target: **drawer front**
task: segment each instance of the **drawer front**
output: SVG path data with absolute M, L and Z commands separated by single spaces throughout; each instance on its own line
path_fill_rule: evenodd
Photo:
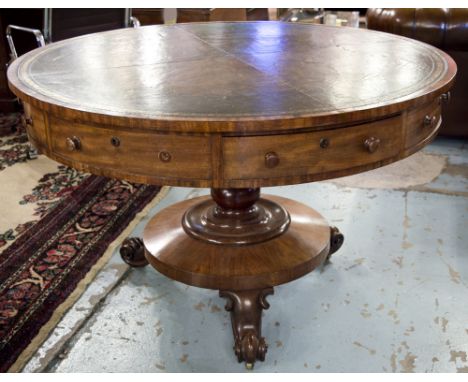
M 427 105 L 407 111 L 405 124 L 406 126 L 406 139 L 405 148 L 411 147 L 423 141 L 435 131 L 440 125 L 441 111 L 441 106 L 438 98 Z
M 26 124 L 26 129 L 29 141 L 32 145 L 38 149 L 40 149 L 43 147 L 47 147 L 47 139 L 45 121 L 43 112 L 32 107 L 28 104 L 24 103 L 24 116 Z
M 384 120 L 357 126 L 314 132 L 282 135 L 240 137 L 227 137 L 223 139 L 224 179 L 260 179 L 310 175 L 342 170 L 377 162 L 390 158 L 398 154 L 402 146 L 402 115 Z
M 67 160 L 84 165 L 107 170 L 115 170 L 121 173 L 146 175 L 156 177 L 171 179 L 207 179 L 211 178 L 210 150 L 209 137 L 199 136 L 168 135 L 99 127 L 77 124 L 54 118 L 50 118 L 50 126 L 51 148 L 54 154 Z

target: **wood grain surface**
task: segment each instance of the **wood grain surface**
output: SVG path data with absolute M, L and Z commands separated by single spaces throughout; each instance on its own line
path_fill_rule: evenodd
M 422 43 L 397 36 L 365 30 L 278 22 L 250 22 L 220 23 L 195 23 L 167 26 L 151 26 L 92 34 L 56 43 L 24 55 L 8 69 L 10 85 L 17 94 L 51 112 L 64 108 L 82 112 L 76 116 L 100 122 L 122 120 L 119 124 L 130 125 L 146 120 L 149 126 L 194 132 L 261 130 L 261 127 L 287 129 L 314 126 L 341 121 L 344 114 L 352 114 L 355 121 L 399 111 L 410 104 L 425 100 L 434 90 L 442 93 L 454 77 L 456 65 L 445 53 Z M 218 121 L 213 126 L 206 121 Z
M 276 22 L 216 22 L 153 26 L 98 33 L 59 42 L 26 54 L 12 64 L 8 72 L 11 89 L 24 101 L 27 117 L 33 121 L 26 127 L 32 142 L 44 154 L 67 165 L 96 174 L 138 182 L 182 186 L 226 188 L 257 187 L 307 182 L 347 175 L 375 168 L 403 158 L 417 151 L 434 137 L 441 122 L 440 98 L 452 85 L 457 67 L 448 55 L 428 45 L 402 37 L 360 29 Z
M 217 245 L 193 238 L 185 233 L 181 224 L 182 216 L 188 208 L 204 200 L 209 200 L 209 197 L 200 197 L 181 202 L 168 207 L 152 218 L 145 228 L 143 238 L 146 249 L 146 256 L 150 264 L 160 272 L 172 279 L 191 285 L 211 289 L 244 290 L 270 287 L 291 281 L 310 272 L 324 261 L 330 250 L 330 227 L 323 217 L 310 207 L 286 198 L 268 195 L 267 198 L 281 205 L 288 210 L 291 216 L 291 223 L 288 230 L 280 236 L 262 243 L 253 245 Z

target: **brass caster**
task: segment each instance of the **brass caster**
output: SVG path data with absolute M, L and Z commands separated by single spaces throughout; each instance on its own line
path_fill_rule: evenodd
M 26 152 L 27 159 L 31 160 L 39 158 L 38 157 L 38 151 L 34 148 L 31 145 Z
M 245 363 L 245 368 L 248 370 L 253 370 L 254 366 L 254 363 Z

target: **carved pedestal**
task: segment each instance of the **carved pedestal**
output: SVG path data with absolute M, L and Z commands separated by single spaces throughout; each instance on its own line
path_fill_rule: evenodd
M 172 279 L 194 286 L 219 290 L 220 296 L 227 299 L 226 309 L 230 312 L 234 337 L 234 351 L 239 362 L 245 362 L 247 368 L 252 368 L 257 360 L 264 361 L 267 350 L 267 343 L 261 332 L 262 311 L 269 307 L 265 297 L 273 292 L 273 287 L 301 277 L 327 262 L 332 254 L 338 250 L 343 242 L 343 235 L 334 227 L 330 227 L 322 216 L 309 207 L 289 199 L 275 196 L 260 197 L 260 189 L 213 189 L 210 197 L 201 197 L 188 200 L 167 207 L 152 218 L 144 230 L 143 240 L 135 238 L 127 239 L 120 250 L 124 261 L 133 266 L 144 266 L 148 262 L 160 272 Z

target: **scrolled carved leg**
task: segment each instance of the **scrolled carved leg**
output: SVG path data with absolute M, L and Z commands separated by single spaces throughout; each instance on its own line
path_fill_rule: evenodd
M 124 262 L 133 267 L 143 267 L 149 264 L 145 256 L 145 251 L 143 242 L 141 238 L 134 237 L 132 238 L 128 238 L 124 240 L 120 249 L 120 254 Z
M 330 249 L 328 254 L 324 262 L 324 265 L 328 264 L 330 259 L 332 255 L 333 254 L 340 249 L 344 241 L 344 237 L 342 233 L 341 234 L 337 227 L 330 227 Z
M 227 298 L 225 309 L 230 312 L 234 339 L 234 351 L 239 363 L 245 361 L 246 368 L 252 369 L 256 360 L 264 361 L 268 346 L 265 340 L 261 335 L 261 331 L 262 311 L 269 308 L 269 304 L 266 300 L 266 296 L 274 293 L 273 288 L 264 288 L 266 289 L 238 291 L 219 291 L 220 297 Z

